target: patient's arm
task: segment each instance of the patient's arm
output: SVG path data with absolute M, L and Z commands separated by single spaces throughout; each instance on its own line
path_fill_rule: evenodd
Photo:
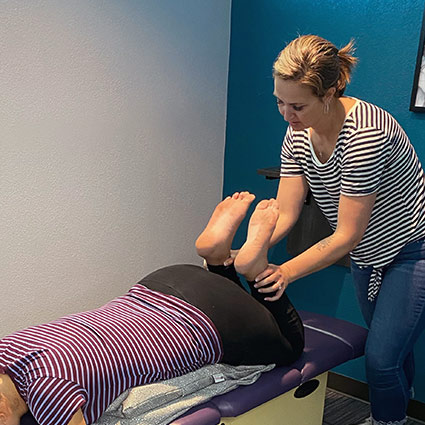
M 82 413 L 81 409 L 79 409 L 73 416 L 68 424 L 69 425 L 87 425 Z

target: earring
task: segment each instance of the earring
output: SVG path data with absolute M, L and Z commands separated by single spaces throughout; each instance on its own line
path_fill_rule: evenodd
M 324 114 L 328 114 L 329 112 L 329 106 L 330 108 L 329 103 L 330 102 L 326 102 L 324 105 Z

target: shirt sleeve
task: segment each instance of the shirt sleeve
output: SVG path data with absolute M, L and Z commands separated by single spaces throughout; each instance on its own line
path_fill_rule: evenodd
M 381 129 L 365 128 L 353 135 L 344 152 L 342 159 L 341 194 L 348 196 L 365 196 L 377 192 L 380 186 L 383 175 L 391 152 L 392 146 L 390 138 Z
M 286 134 L 283 141 L 281 152 L 281 158 L 280 177 L 286 177 L 299 176 L 304 174 L 302 167 L 300 163 L 296 158 L 294 154 L 294 141 L 292 129 L 289 125 Z
M 27 403 L 30 411 L 39 425 L 67 425 L 73 416 L 87 401 L 87 393 L 81 386 L 71 381 L 56 378 L 46 377 L 42 377 L 35 380 L 29 387 L 27 397 Z

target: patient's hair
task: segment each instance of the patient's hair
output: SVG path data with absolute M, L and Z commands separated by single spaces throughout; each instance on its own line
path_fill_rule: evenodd
M 314 94 L 319 97 L 323 97 L 330 87 L 336 87 L 336 97 L 342 96 L 345 90 L 346 86 L 350 81 L 351 72 L 358 60 L 353 56 L 354 48 L 354 42 L 353 38 L 345 47 L 339 49 L 333 44 L 325 39 L 315 35 L 303 35 L 295 39 L 286 46 L 279 54 L 273 65 L 273 76 L 287 80 L 298 82 L 311 88 Z

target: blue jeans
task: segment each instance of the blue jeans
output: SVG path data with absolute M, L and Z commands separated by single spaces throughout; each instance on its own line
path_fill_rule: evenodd
M 390 264 L 384 270 L 382 284 L 378 295 L 373 302 L 368 301 L 367 296 L 368 283 L 372 267 L 361 268 L 352 261 L 352 274 L 361 310 L 365 320 L 370 330 L 366 345 L 366 374 L 369 388 L 372 416 L 375 420 L 383 423 L 404 420 L 414 375 L 414 366 L 413 347 L 420 334 L 425 327 L 425 240 L 421 240 L 406 245 Z

